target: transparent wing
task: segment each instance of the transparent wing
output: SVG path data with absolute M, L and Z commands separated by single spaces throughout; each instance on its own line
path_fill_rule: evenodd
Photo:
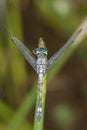
M 76 41 L 76 43 L 82 42 L 81 41 L 87 34 L 87 17 L 82 23 L 77 30 L 66 43 L 62 48 L 58 51 L 48 60 L 47 65 L 47 70 L 54 64 L 55 64 L 64 53 L 70 46 L 72 44 Z
M 20 50 L 21 52 L 24 56 L 28 62 L 34 69 L 36 72 L 36 59 L 35 58 L 29 49 L 20 41 L 14 36 L 13 35 L 11 32 L 9 32 L 11 37 L 11 39 Z

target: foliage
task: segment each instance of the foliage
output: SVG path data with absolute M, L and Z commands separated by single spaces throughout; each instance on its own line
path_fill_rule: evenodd
M 74 2 L 67 0 L 33 0 L 33 2 L 32 2 L 28 3 L 25 1 L 21 2 L 12 0 L 0 0 L 0 94 L 1 98 L 0 105 L 0 130 L 32 130 L 33 128 L 33 123 L 32 125 L 30 119 L 25 119 L 25 118 L 32 114 L 30 114 L 34 105 L 36 97 L 36 89 L 37 83 L 32 80 L 33 82 L 32 84 L 30 81 L 32 75 L 33 78 L 33 75 L 30 70 L 29 74 L 28 72 L 28 68 L 26 64 L 26 62 L 24 58 L 20 53 L 18 49 L 13 45 L 5 29 L 3 29 L 5 25 L 8 29 L 11 29 L 14 34 L 22 41 L 23 41 L 23 33 L 24 35 L 23 28 L 23 14 L 22 10 L 24 10 L 28 8 L 28 7 L 32 6 L 33 10 L 34 11 L 37 18 L 42 23 L 56 32 L 60 29 L 62 32 L 62 30 L 66 32 L 70 36 L 71 34 L 79 24 L 86 15 L 87 2 L 82 1 L 82 5 L 79 3 Z M 64 56 L 59 59 L 58 63 L 55 64 L 48 73 L 47 80 L 48 84 L 50 82 L 65 64 L 73 52 L 74 52 L 78 45 L 77 46 L 73 46 L 66 52 Z M 78 53 L 83 60 L 83 64 L 87 64 L 87 58 L 86 44 L 85 45 L 81 45 L 78 49 Z M 56 118 L 54 115 L 54 117 L 58 123 L 60 119 L 61 121 L 60 125 L 62 126 L 67 121 L 65 120 L 61 120 L 65 113 L 70 114 L 66 107 L 64 112 L 63 110 L 63 115 L 61 116 L 62 112 L 58 114 L 59 110 L 60 109 L 56 109 L 55 115 L 56 113 Z M 31 84 L 32 86 L 32 90 L 30 90 L 27 94 L 27 86 Z M 25 7 L 26 8 L 21 9 L 21 4 L 27 5 Z M 68 116 L 68 120 L 73 117 Z M 22 91 L 26 89 L 26 93 Z M 85 38 L 84 43 L 87 43 Z M 33 29 L 33 33 L 34 31 L 36 29 Z M 34 130 L 35 128 L 37 126 L 34 126 Z M 30 10 L 32 13 L 32 8 L 31 10 Z M 32 4 L 29 6 L 30 3 Z M 26 95 L 25 97 L 23 96 Z

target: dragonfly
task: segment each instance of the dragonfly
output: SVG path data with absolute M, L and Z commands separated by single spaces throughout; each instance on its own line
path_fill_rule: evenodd
M 84 30 L 83 26 L 80 26 L 76 31 L 71 37 L 60 50 L 59 50 L 51 57 L 47 60 L 48 51 L 46 47 L 46 45 L 42 38 L 40 38 L 38 44 L 38 49 L 37 47 L 34 51 L 33 49 L 33 53 L 19 40 L 9 31 L 11 38 L 11 39 L 13 42 L 19 49 L 24 56 L 25 58 L 28 62 L 33 68 L 36 72 L 38 76 L 38 81 L 39 87 L 38 91 L 39 95 L 38 106 L 36 112 L 36 116 L 38 121 L 40 121 L 42 116 L 42 98 L 43 98 L 42 94 L 43 88 L 42 90 L 43 82 L 43 78 L 44 76 L 47 72 L 61 57 L 62 56 L 63 56 L 65 52 L 78 38 L 83 31 Z M 36 57 L 34 56 L 35 54 L 36 56 Z

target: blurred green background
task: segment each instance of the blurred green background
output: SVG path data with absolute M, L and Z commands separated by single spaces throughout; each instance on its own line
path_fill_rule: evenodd
M 32 68 L 27 62 L 16 46 L 13 44 L 4 27 L 6 27 L 13 32 L 13 34 L 25 44 L 31 51 L 37 47 L 39 37 L 43 37 L 43 38 L 46 43 L 49 53 L 48 58 L 64 45 L 68 39 L 82 21 L 87 15 L 87 0 L 0 0 L 0 130 L 32 130 L 33 128 L 35 101 L 37 88 L 36 84 L 37 80 L 37 75 Z M 83 42 L 79 45 L 72 55 L 68 54 L 69 58 L 63 57 L 65 58 L 63 62 L 61 60 L 60 66 L 56 69 L 55 67 L 55 74 L 53 69 L 48 77 L 49 81 L 47 87 L 47 95 L 46 102 L 44 126 L 44 130 L 87 130 L 87 36 Z

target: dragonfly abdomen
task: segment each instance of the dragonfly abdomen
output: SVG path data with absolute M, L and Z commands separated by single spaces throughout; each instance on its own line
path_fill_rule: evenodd
M 44 57 L 44 53 L 42 56 L 42 53 L 39 57 L 38 55 L 37 63 L 37 67 L 38 81 L 38 92 L 39 90 L 38 94 L 39 92 L 39 97 L 37 111 L 37 115 L 36 113 L 37 117 L 37 120 L 40 121 L 42 116 L 42 100 L 43 96 L 42 98 L 43 86 L 43 78 L 45 74 L 46 70 L 46 63 L 47 65 L 45 58 Z
M 39 99 L 37 111 L 36 116 L 37 116 L 37 120 L 40 121 L 42 116 L 42 98 L 40 96 Z

